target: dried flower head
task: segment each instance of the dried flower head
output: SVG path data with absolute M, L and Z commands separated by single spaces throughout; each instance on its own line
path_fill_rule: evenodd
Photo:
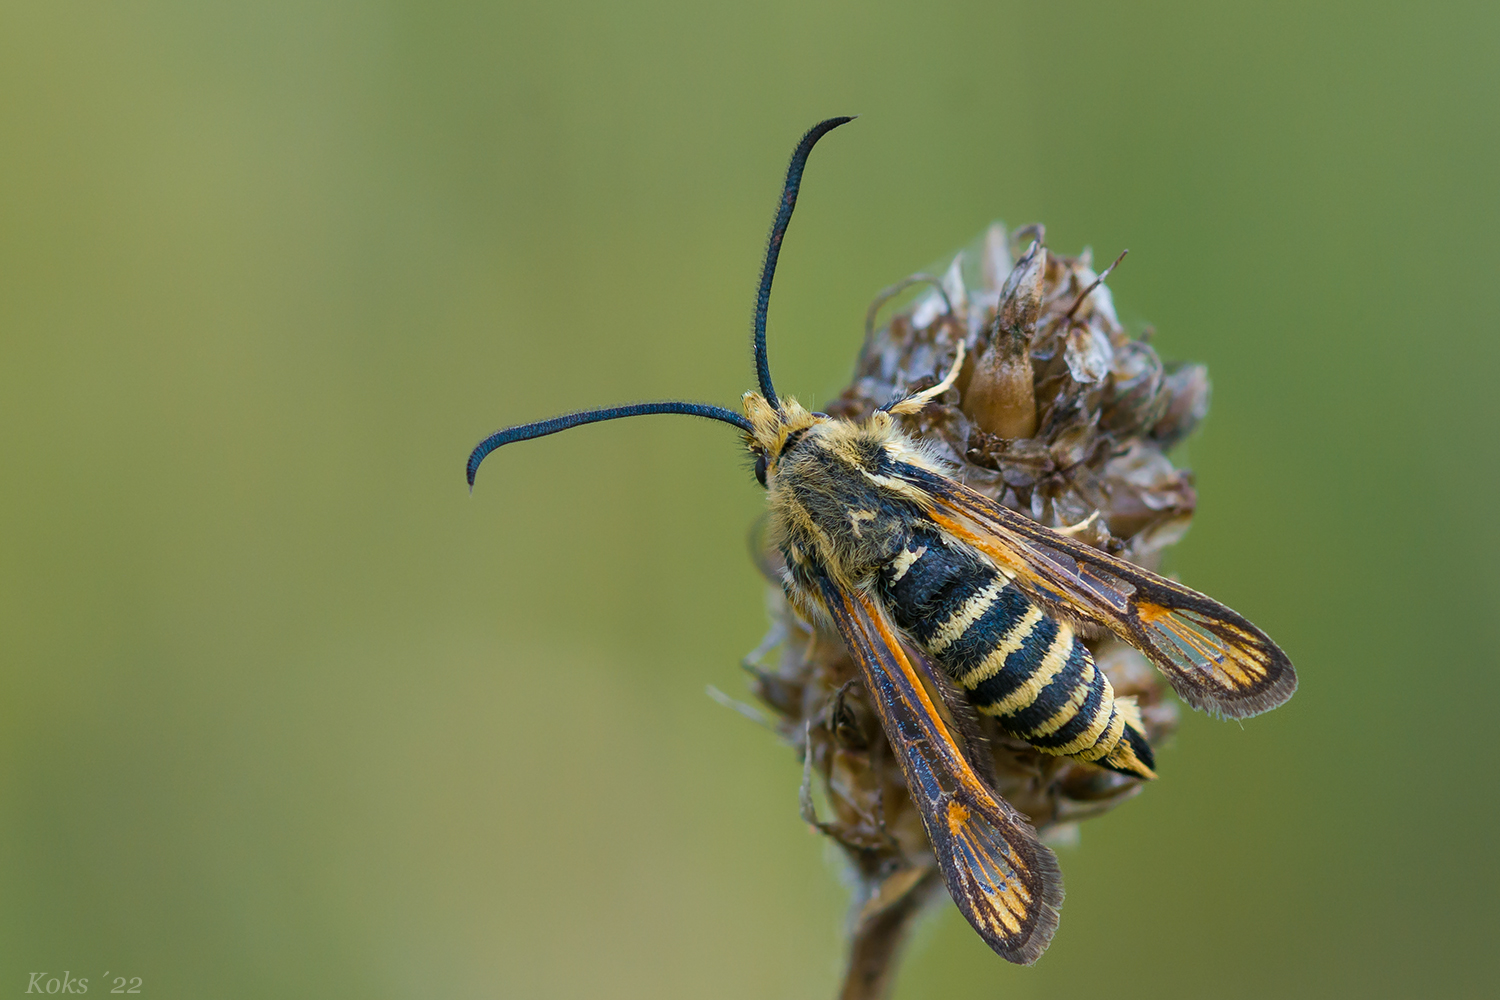
M 1048 252 L 1040 225 L 1008 233 L 997 223 L 938 273 L 915 275 L 875 299 L 852 383 L 828 409 L 830 414 L 863 421 L 882 403 L 936 385 L 962 345 L 968 358 L 954 387 L 916 414 L 902 416 L 906 431 L 926 441 L 954 465 L 954 478 L 1049 527 L 1062 528 L 1094 546 L 1154 570 L 1163 549 L 1183 536 L 1197 502 L 1189 472 L 1175 468 L 1165 452 L 1192 431 L 1208 409 L 1209 385 L 1203 365 L 1165 366 L 1147 341 L 1130 335 L 1117 319 L 1109 290 L 1092 268 L 1090 253 L 1065 258 Z M 774 712 L 774 725 L 804 758 L 803 814 L 847 855 L 855 884 L 845 998 L 881 997 L 891 981 L 896 953 L 913 919 L 943 885 L 921 821 L 854 664 L 838 637 L 812 628 L 781 595 L 779 555 L 761 550 L 761 567 L 774 584 L 768 597 L 773 628 L 749 659 L 756 694 Z M 1068 758 L 1045 755 L 996 729 L 991 718 L 968 719 L 988 741 L 998 792 L 1052 842 L 1076 838 L 1078 822 L 1110 810 L 1140 791 L 1141 780 Z M 1147 735 L 1156 744 L 1175 731 L 1178 711 L 1157 671 L 1135 649 L 1108 637 L 1087 642 L 1117 695 L 1137 697 Z M 877 329 L 875 321 L 884 302 L 916 285 L 927 291 Z M 821 810 L 814 806 L 814 774 L 823 799 Z

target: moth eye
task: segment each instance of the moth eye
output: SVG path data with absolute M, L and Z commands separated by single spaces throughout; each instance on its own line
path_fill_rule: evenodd
M 766 477 L 767 469 L 767 460 L 765 454 L 759 454 L 756 459 L 754 469 L 754 473 L 757 480 L 763 488 L 767 487 L 767 481 Z

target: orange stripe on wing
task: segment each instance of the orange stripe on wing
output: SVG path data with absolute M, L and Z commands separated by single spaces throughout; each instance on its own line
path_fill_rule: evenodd
M 999 543 L 994 535 L 976 532 L 961 522 L 934 510 L 928 516 L 946 531 L 990 556 L 1000 565 L 1025 579 L 1032 579 L 1036 576 L 1026 560 L 1012 549 Z
M 936 739 L 936 748 L 943 756 L 954 777 L 970 792 L 987 799 L 994 795 L 974 772 L 961 751 L 927 692 L 925 685 L 905 654 L 902 644 L 890 630 L 883 615 L 866 595 L 856 594 L 857 598 L 869 621 L 873 623 L 885 647 L 890 651 L 906 682 L 918 702 L 914 708 L 929 724 Z M 846 606 L 849 598 L 846 593 Z

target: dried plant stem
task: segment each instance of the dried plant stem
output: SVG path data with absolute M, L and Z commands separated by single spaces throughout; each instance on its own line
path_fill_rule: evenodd
M 851 934 L 848 964 L 839 1000 L 885 1000 L 894 982 L 903 946 L 916 919 L 942 883 L 940 873 L 935 866 L 926 870 L 914 886 L 896 901 L 857 923 Z

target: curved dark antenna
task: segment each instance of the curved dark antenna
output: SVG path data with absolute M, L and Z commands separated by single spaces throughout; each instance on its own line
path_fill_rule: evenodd
M 852 120 L 854 116 L 841 116 L 822 121 L 805 133 L 792 154 L 778 209 L 770 235 L 762 269 L 754 317 L 754 346 L 758 380 L 762 395 L 772 407 L 779 407 L 779 401 L 772 384 L 766 348 L 766 322 L 771 288 L 781 245 L 794 209 L 805 165 L 812 148 L 821 137 L 833 129 Z
M 471 452 L 466 465 L 466 475 L 469 487 L 472 493 L 478 468 L 486 456 L 503 445 L 548 435 L 580 425 L 632 416 L 662 413 L 675 413 L 702 417 L 729 423 L 748 433 L 752 432 L 752 426 L 746 417 L 719 406 L 681 401 L 664 401 L 632 404 L 572 413 L 544 420 L 500 430 L 485 439 Z

